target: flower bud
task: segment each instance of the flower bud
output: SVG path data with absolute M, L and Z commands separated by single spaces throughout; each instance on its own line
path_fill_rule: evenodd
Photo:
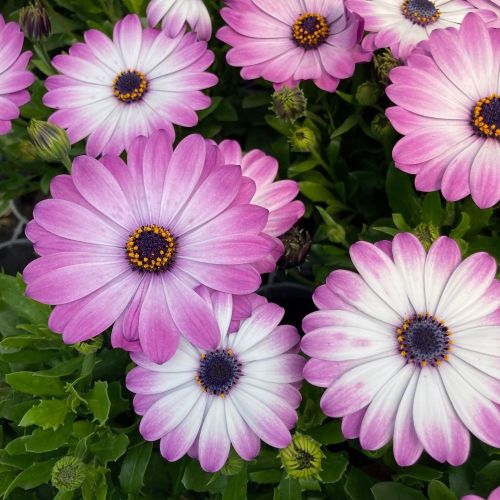
M 382 142 L 387 139 L 391 139 L 395 137 L 396 133 L 389 120 L 383 113 L 378 113 L 372 121 L 370 125 L 371 131 L 374 137 L 378 140 Z
M 102 347 L 103 343 L 103 336 L 99 336 L 91 339 L 73 344 L 73 346 L 76 350 L 82 354 L 87 355 L 92 354 L 98 351 Z
M 286 268 L 292 268 L 301 265 L 306 259 L 312 244 L 312 240 L 310 234 L 304 229 L 300 229 L 296 225 L 280 237 L 285 249 L 280 262 Z
M 27 7 L 23 7 L 20 11 L 19 22 L 22 30 L 27 38 L 33 42 L 38 42 L 49 37 L 51 33 L 51 24 L 47 12 L 39 0 L 35 0 L 35 3 L 30 3 Z
M 402 61 L 393 57 L 392 53 L 389 49 L 385 49 L 381 51 L 374 54 L 373 62 L 376 73 L 378 78 L 381 85 L 386 86 L 390 83 L 389 76 L 390 71 L 395 67 L 402 65 Z
M 311 152 L 316 148 L 317 144 L 317 140 L 315 134 L 313 130 L 307 127 L 300 127 L 295 129 L 292 133 L 289 138 L 289 142 L 291 146 L 292 151 L 297 152 Z
M 326 456 L 322 453 L 320 444 L 310 437 L 296 432 L 289 446 L 283 449 L 279 452 L 279 456 L 282 462 L 282 466 L 287 472 L 289 477 L 300 479 L 313 478 L 320 479 L 321 465 L 321 461 Z
M 365 106 L 372 105 L 376 104 L 381 94 L 379 86 L 375 82 L 367 81 L 358 86 L 355 96 L 358 103 Z
M 440 236 L 438 228 L 431 224 L 423 223 L 419 223 L 411 232 L 419 239 L 426 251 L 427 251 L 435 240 Z
M 79 488 L 85 480 L 86 474 L 86 466 L 79 458 L 72 456 L 65 456 L 56 462 L 52 468 L 51 479 L 52 484 L 59 490 L 65 492 L 73 491 Z
M 272 104 L 270 109 L 275 113 L 277 117 L 287 122 L 294 123 L 297 119 L 302 117 L 305 115 L 307 104 L 307 99 L 300 87 L 290 88 L 285 86 L 278 91 L 277 91 L 272 94 Z
M 66 164 L 69 162 L 68 154 L 71 148 L 69 140 L 65 130 L 51 123 L 38 120 L 32 119 L 27 129 L 28 134 L 34 145 L 39 158 L 47 162 L 56 161 L 61 161 Z

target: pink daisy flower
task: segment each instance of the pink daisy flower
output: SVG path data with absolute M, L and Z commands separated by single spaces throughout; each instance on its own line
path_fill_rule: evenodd
M 458 27 L 466 15 L 470 12 L 475 12 L 483 16 L 487 20 L 492 20 L 496 17 L 493 12 L 479 10 L 465 0 L 346 0 L 347 8 L 363 17 L 365 22 L 365 30 L 371 32 L 365 38 L 362 45 L 365 50 L 374 50 L 389 47 L 395 57 L 404 61 L 419 42 L 428 38 L 431 32 L 439 28 Z
M 336 89 L 341 79 L 349 78 L 354 72 L 356 62 L 369 61 L 372 53 L 362 51 L 359 45 L 363 31 L 363 22 L 359 16 L 346 11 L 342 0 L 332 0 L 328 2 L 313 0 L 283 0 L 278 7 L 274 0 L 227 0 L 227 6 L 221 10 L 221 15 L 227 24 L 217 32 L 217 38 L 234 47 L 227 53 L 227 60 L 230 65 L 242 67 L 241 76 L 245 79 L 263 78 L 274 83 L 275 89 L 285 85 L 293 87 L 303 80 L 312 80 L 321 89 L 332 92 Z
M 279 325 L 285 311 L 277 305 L 260 300 L 255 308 L 240 320 L 237 331 L 228 335 L 228 328 L 233 315 L 233 300 L 231 295 L 201 289 L 200 293 L 203 301 L 211 310 L 220 332 L 219 342 L 210 349 L 201 349 L 182 338 L 176 355 L 162 365 L 153 364 L 142 352 L 132 353 L 132 359 L 138 366 L 130 371 L 126 380 L 127 388 L 135 394 L 134 407 L 136 412 L 143 416 L 140 426 L 141 435 L 148 441 L 160 440 L 160 449 L 165 460 L 176 461 L 187 453 L 199 459 L 202 468 L 210 473 L 222 468 L 226 461 L 231 447 L 246 461 L 256 457 L 260 450 L 260 440 L 276 448 L 286 447 L 291 441 L 290 429 L 295 425 L 301 397 L 296 387 L 301 382 L 304 359 L 296 353 L 300 338 L 294 326 Z
M 387 95 L 398 106 L 387 108 L 386 113 L 396 130 L 405 136 L 396 145 L 393 151 L 393 157 L 397 167 L 406 172 L 416 174 L 415 187 L 422 191 L 434 191 L 440 189 L 447 200 L 456 201 L 471 194 L 474 201 L 481 208 L 491 207 L 500 200 L 500 172 L 498 161 L 500 153 L 500 39 L 498 29 L 488 28 L 478 15 L 468 14 L 459 29 L 434 30 L 427 41 L 421 43 L 408 59 L 408 66 L 394 68 L 389 75 L 393 83 L 386 89 Z
M 164 362 L 175 353 L 181 332 L 188 340 L 205 349 L 215 348 L 219 341 L 219 331 L 209 307 L 192 289 L 201 284 L 226 293 L 249 294 L 260 286 L 260 275 L 251 264 L 262 259 L 270 250 L 269 238 L 259 235 L 267 223 L 268 211 L 262 207 L 239 203 L 237 198 L 243 182 L 240 167 L 216 163 L 219 152 L 199 135 L 187 136 L 173 151 L 165 133 L 159 130 L 149 139 L 141 137 L 134 141 L 128 153 L 128 167 L 118 156 L 106 156 L 100 161 L 82 155 L 74 161 L 71 175 L 56 176 L 51 184 L 52 199 L 42 201 L 34 208 L 34 220 L 27 225 L 26 233 L 41 257 L 28 265 L 24 271 L 28 297 L 55 306 L 49 324 L 51 329 L 62 334 L 65 342 L 74 343 L 94 337 L 114 323 L 112 339 L 114 345 L 128 349 L 141 349 L 155 362 Z
M 500 447 L 500 281 L 495 278 L 497 265 L 494 258 L 485 253 L 475 253 L 462 261 L 458 245 L 445 235 L 434 242 L 427 254 L 418 239 L 410 233 L 400 233 L 392 240 L 374 244 L 359 242 L 350 247 L 350 255 L 358 273 L 341 270 L 332 271 L 325 284 L 316 290 L 313 299 L 320 310 L 305 317 L 303 324 L 302 350 L 311 357 L 304 368 L 304 378 L 315 385 L 327 388 L 321 399 L 321 409 L 330 417 L 343 417 L 342 430 L 347 438 L 359 438 L 363 449 L 376 450 L 393 441 L 394 455 L 398 464 L 404 466 L 414 464 L 424 450 L 438 461 L 459 465 L 467 461 L 470 445 L 470 432 L 493 447 Z
M 21 53 L 24 39 L 23 35 L 18 24 L 13 22 L 6 23 L 0 13 L 0 135 L 8 133 L 12 129 L 11 120 L 19 118 L 19 107 L 29 102 L 30 96 L 26 88 L 32 84 L 35 78 L 33 74 L 26 69 L 32 53 L 28 51 Z
M 148 23 L 154 27 L 161 21 L 162 29 L 166 32 L 169 37 L 175 37 L 185 29 L 186 22 L 201 40 L 209 40 L 212 32 L 212 25 L 210 16 L 203 0 L 151 0 L 147 8 L 147 13 Z
M 488 500 L 500 500 L 500 487 L 497 488 L 491 492 L 487 499 Z M 461 500 L 485 500 L 484 498 L 474 494 L 469 494 L 462 497 L 461 496 Z
M 492 21 L 487 24 L 492 27 L 500 28 L 500 0 L 466 0 L 471 4 L 477 8 L 489 10 L 495 13 L 496 17 L 497 18 Z
M 260 272 L 272 272 L 284 249 L 281 241 L 277 238 L 287 231 L 303 216 L 305 208 L 302 202 L 294 199 L 300 190 L 297 182 L 290 180 L 274 181 L 279 167 L 277 160 L 261 151 L 256 149 L 243 155 L 239 142 L 232 140 L 225 140 L 218 145 L 224 157 L 224 163 L 237 165 L 241 166 L 243 175 L 255 182 L 255 190 L 247 192 L 248 202 L 266 208 L 269 212 L 269 219 L 263 232 L 271 237 L 274 243 L 273 251 L 257 266 Z
M 90 30 L 85 33 L 85 43 L 77 43 L 71 47 L 68 55 L 58 55 L 53 60 L 53 65 L 62 74 L 49 77 L 46 82 L 48 91 L 43 100 L 45 105 L 58 109 L 48 120 L 66 129 L 73 144 L 88 137 L 86 149 L 88 155 L 96 156 L 102 153 L 118 155 L 139 135 L 148 136 L 158 129 L 166 129 L 173 139 L 174 135 L 173 123 L 190 128 L 198 123 L 196 111 L 210 106 L 211 99 L 200 91 L 218 83 L 216 76 L 205 71 L 213 61 L 213 53 L 208 50 L 205 42 L 197 41 L 194 33 L 182 34 L 170 39 L 163 31 L 148 28 L 143 30 L 138 15 L 129 15 L 115 25 L 112 40 L 97 30 Z

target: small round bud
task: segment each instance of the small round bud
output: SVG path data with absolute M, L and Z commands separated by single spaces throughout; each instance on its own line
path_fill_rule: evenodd
M 388 118 L 382 113 L 378 113 L 371 122 L 370 127 L 373 137 L 382 142 L 385 140 L 394 138 L 396 135 L 395 131 L 390 122 Z
M 307 99 L 300 87 L 290 88 L 285 86 L 278 91 L 277 91 L 272 94 L 272 104 L 270 109 L 275 113 L 278 118 L 288 122 L 293 123 L 298 119 L 304 116 L 307 108 Z
M 56 462 L 52 468 L 51 479 L 52 484 L 59 490 L 65 492 L 73 491 L 79 488 L 85 480 L 86 474 L 86 466 L 79 458 L 72 456 L 65 456 Z
M 297 152 L 311 152 L 316 148 L 317 144 L 317 140 L 315 134 L 313 130 L 307 127 L 300 127 L 295 129 L 292 133 L 289 138 L 289 142 L 291 146 L 292 151 Z
M 20 10 L 19 21 L 22 30 L 27 38 L 33 42 L 38 42 L 49 37 L 51 33 L 51 24 L 47 12 L 39 0 L 35 0 L 35 2 L 28 5 Z
M 243 468 L 244 463 L 242 459 L 237 455 L 235 453 L 231 453 L 228 458 L 225 464 L 220 471 L 221 474 L 227 476 L 232 476 L 240 473 Z
M 439 238 L 439 229 L 435 226 L 431 224 L 421 223 L 415 227 L 412 232 L 420 241 L 425 249 L 427 251 L 435 240 Z
M 282 466 L 287 472 L 289 477 L 300 479 L 313 478 L 320 479 L 321 465 L 321 461 L 326 456 L 322 453 L 320 444 L 310 437 L 296 432 L 289 446 L 283 449 L 279 452 L 279 456 L 282 462 Z
M 286 268 L 292 268 L 301 265 L 306 259 L 312 244 L 312 240 L 310 234 L 304 229 L 300 229 L 296 225 L 280 237 L 285 249 L 280 263 Z
M 375 82 L 367 81 L 358 86 L 355 96 L 358 103 L 365 106 L 372 105 L 376 104 L 378 100 L 381 95 L 381 91 L 379 86 Z
M 32 119 L 27 129 L 30 138 L 36 150 L 38 157 L 43 160 L 48 162 L 55 161 L 69 162 L 68 156 L 71 146 L 66 131 L 56 125 L 43 121 Z
M 73 346 L 76 350 L 82 354 L 87 355 L 92 354 L 98 351 L 102 347 L 103 343 L 103 336 L 99 336 L 93 338 L 86 341 L 80 342 L 73 344 Z
M 376 73 L 380 84 L 385 87 L 390 83 L 389 76 L 390 71 L 395 67 L 402 65 L 402 61 L 393 57 L 392 53 L 389 49 L 385 49 L 374 54 L 373 62 Z

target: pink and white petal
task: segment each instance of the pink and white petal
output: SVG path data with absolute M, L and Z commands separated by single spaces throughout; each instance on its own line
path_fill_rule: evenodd
M 348 439 L 355 439 L 359 437 L 362 423 L 364 416 L 366 412 L 366 408 L 363 408 L 352 414 L 344 416 L 342 419 L 341 429 L 344 436 Z
M 165 372 L 153 371 L 140 367 L 135 367 L 126 375 L 126 385 L 128 389 L 133 392 L 147 395 L 161 393 L 173 390 L 186 383 L 193 380 L 193 373 L 187 372 L 177 372 L 175 377 L 165 374 Z
M 309 359 L 306 363 L 303 370 L 303 376 L 307 381 L 313 385 L 326 388 L 345 371 L 340 368 L 341 363 L 337 363 L 329 361 L 316 359 Z
M 453 331 L 453 341 L 458 347 L 472 351 L 486 354 L 490 354 L 500 352 L 500 342 L 499 327 L 476 327 L 464 330 L 457 331 Z
M 199 351 L 185 340 L 181 339 L 175 355 L 166 362 L 162 364 L 158 364 L 153 361 L 142 352 L 131 353 L 131 358 L 134 363 L 145 370 L 152 372 L 158 372 L 170 374 L 168 377 L 173 377 L 173 374 L 187 372 L 191 373 L 193 379 L 196 372 L 199 367 Z
M 302 381 L 302 371 L 306 360 L 297 354 L 284 354 L 268 359 L 263 359 L 246 363 L 242 369 L 242 371 L 245 377 L 263 381 L 278 383 L 292 383 Z
M 209 408 L 206 415 L 200 432 L 198 449 L 200 464 L 203 469 L 208 472 L 215 472 L 221 469 L 225 463 L 228 457 L 230 449 L 230 441 L 227 429 L 225 403 L 224 399 L 217 397 L 213 397 Z
M 497 379 L 500 379 L 500 360 L 498 356 L 478 352 L 463 348 L 456 345 L 453 348 L 452 354 L 459 357 L 466 362 L 487 374 Z
M 297 346 L 300 340 L 300 337 L 295 327 L 288 325 L 280 325 L 269 335 L 261 342 L 246 350 L 238 358 L 244 363 L 274 357 L 284 353 Z
M 500 199 L 500 170 L 498 167 L 498 159 L 500 156 L 499 140 L 487 139 L 477 153 L 473 161 L 470 173 L 470 184 L 471 194 L 473 199 L 479 208 L 484 209 L 494 206 Z

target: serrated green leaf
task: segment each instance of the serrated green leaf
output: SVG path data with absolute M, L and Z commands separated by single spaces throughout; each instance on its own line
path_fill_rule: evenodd
M 5 381 L 14 389 L 27 394 L 31 394 L 37 396 L 62 396 L 65 394 L 64 385 L 59 379 L 48 376 L 42 375 L 36 372 L 23 371 L 6 374 Z
M 8 499 L 11 492 L 19 487 L 25 490 L 32 489 L 42 484 L 47 483 L 50 479 L 52 468 L 57 459 L 52 459 L 47 461 L 33 464 L 25 470 L 18 474 L 14 480 L 9 485 L 4 494 L 4 500 Z
M 103 426 L 107 421 L 111 405 L 108 393 L 108 384 L 104 381 L 97 381 L 91 391 L 84 398 L 88 405 L 94 416 L 94 420 L 98 421 Z
M 67 404 L 66 400 L 56 399 L 50 400 L 42 400 L 39 405 L 34 407 L 27 411 L 21 420 L 19 426 L 24 427 L 34 425 L 36 425 L 45 429 L 51 428 L 55 430 L 64 423 L 66 417 L 70 410 Z
M 116 434 L 108 432 L 101 436 L 97 442 L 90 444 L 89 449 L 104 465 L 111 461 L 115 461 L 123 455 L 126 451 L 130 440 L 126 434 Z

